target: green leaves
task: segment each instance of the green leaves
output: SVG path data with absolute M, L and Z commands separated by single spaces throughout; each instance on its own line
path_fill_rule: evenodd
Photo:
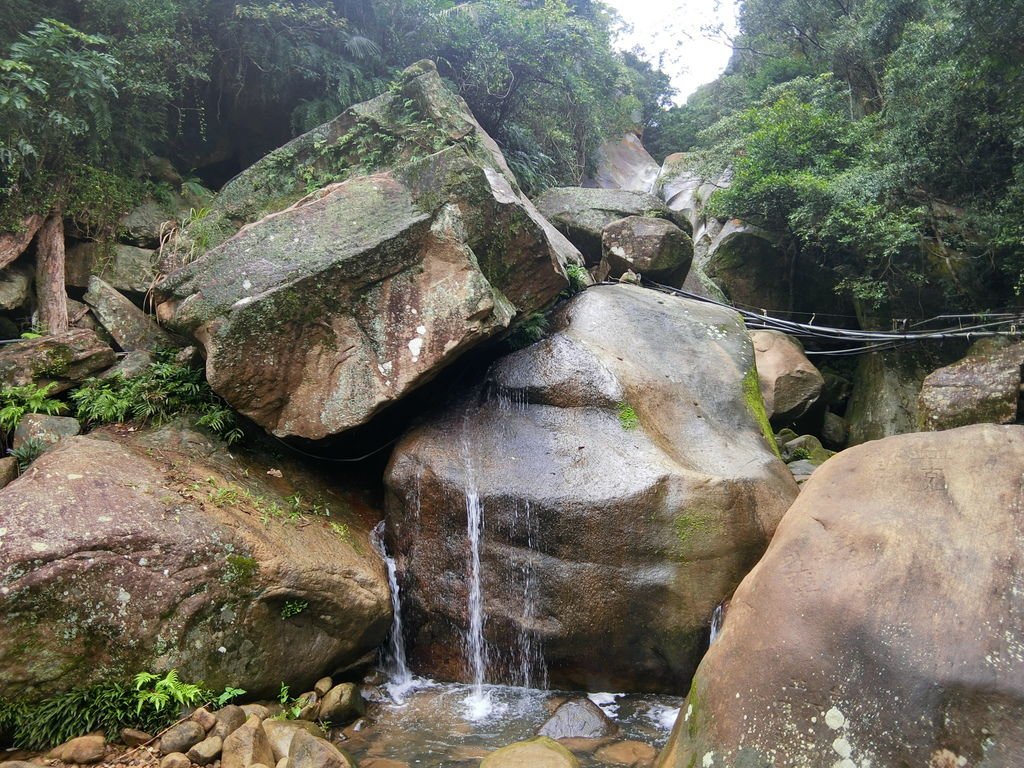
M 240 439 L 243 435 L 236 422 L 234 414 L 210 388 L 204 378 L 202 370 L 175 361 L 173 350 L 156 354 L 156 360 L 143 372 L 129 379 L 117 375 L 102 379 L 89 379 L 69 395 L 76 408 L 76 417 L 89 424 L 119 423 L 129 419 L 159 424 L 181 415 L 192 415 L 196 417 L 196 423 L 218 434 L 230 444 Z
M 200 704 L 209 698 L 209 693 L 200 685 L 186 683 L 181 680 L 176 670 L 172 669 L 164 677 L 147 672 L 138 673 L 133 680 L 136 702 L 136 713 L 140 715 L 147 706 L 157 713 L 163 712 L 168 706 L 176 705 L 175 711 Z
M 22 386 L 10 386 L 0 388 L 0 434 L 7 438 L 12 434 L 23 416 L 29 413 L 40 413 L 50 415 L 57 415 L 66 410 L 66 406 L 58 400 L 50 398 L 49 394 L 55 385 L 51 383 L 40 387 L 34 384 L 30 384 Z

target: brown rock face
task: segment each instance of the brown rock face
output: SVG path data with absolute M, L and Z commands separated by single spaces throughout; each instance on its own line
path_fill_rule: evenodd
M 798 488 L 764 439 L 758 416 L 766 424 L 753 370 L 753 350 L 738 315 L 731 311 L 630 286 L 599 286 L 586 290 L 566 307 L 553 337 L 496 362 L 483 386 L 411 432 L 397 445 L 386 475 L 389 549 L 397 555 L 413 663 L 431 674 L 458 680 L 470 675 L 462 652 L 467 619 L 469 556 L 466 510 L 471 499 L 482 507 L 482 584 L 490 678 L 526 683 L 524 666 L 533 668 L 535 685 L 545 663 L 552 684 L 595 690 L 679 690 L 695 670 L 715 605 L 729 594 L 759 557 Z
M 170 426 L 121 444 L 93 436 L 68 438 L 36 461 L 26 473 L 0 492 L 0 611 L 5 623 L 0 635 L 0 689 L 9 694 L 36 697 L 143 669 L 177 668 L 184 679 L 205 681 L 211 688 L 239 685 L 253 694 L 273 694 L 282 680 L 311 684 L 327 670 L 347 666 L 373 651 L 383 639 L 391 618 L 386 576 L 368 541 L 365 523 L 353 516 L 304 518 L 302 526 L 288 521 L 286 496 L 298 491 L 311 499 L 323 486 L 286 464 L 286 478 L 276 482 L 266 475 L 266 465 L 233 450 L 233 457 L 199 434 Z M 337 515 L 349 501 L 326 495 L 324 503 Z M 300 613 L 284 619 L 281 612 L 288 602 L 306 604 Z M 341 537 L 329 527 L 330 518 L 344 520 L 349 536 Z
M 305 731 L 297 731 L 292 740 L 288 756 L 288 768 L 356 768 L 355 761 L 332 744 L 324 739 L 316 737 Z
M 759 385 L 769 419 L 774 423 L 786 423 L 803 416 L 817 401 L 824 385 L 824 380 L 820 372 L 807 358 L 799 342 L 783 333 L 767 330 L 757 330 L 750 333 L 754 347 L 758 374 Z
M 689 271 L 693 255 L 693 246 L 689 236 L 672 222 L 663 219 L 635 216 L 631 216 L 609 224 L 602 232 L 602 254 L 601 271 L 606 273 L 608 277 L 616 278 L 631 270 L 652 281 L 680 288 Z
M 94 331 L 83 329 L 72 329 L 60 334 L 22 341 L 14 344 L 0 345 L 0 384 L 18 386 L 33 383 L 37 385 L 54 384 L 50 394 L 59 393 L 94 374 L 114 364 L 116 358 L 112 349 L 100 340 Z
M 1010 424 L 1017 420 L 1021 383 L 1021 369 L 1024 364 L 1024 343 L 1004 345 L 983 341 L 975 345 L 962 360 L 932 372 L 924 380 L 919 398 L 919 422 L 923 429 L 933 431 L 980 423 Z
M 172 329 L 196 338 L 205 348 L 208 381 L 236 409 L 277 435 L 320 439 L 354 429 L 432 378 L 471 348 L 506 331 L 516 320 L 550 304 L 568 284 L 564 266 L 582 260 L 577 251 L 539 214 L 521 192 L 492 140 L 478 127 L 462 101 L 446 90 L 432 65 L 413 67 L 403 75 L 403 96 L 415 103 L 439 131 L 451 122 L 459 129 L 444 135 L 443 150 L 409 158 L 373 175 L 354 176 L 248 225 L 213 251 L 170 276 L 158 289 L 164 304 L 160 311 Z M 281 152 L 258 163 L 233 184 L 258 197 L 255 178 L 275 168 Z M 352 109 L 369 109 L 386 125 L 399 119 L 400 97 L 389 95 L 390 113 L 379 99 Z M 227 205 L 242 189 L 225 189 L 223 205 L 240 213 L 253 207 Z M 292 183 L 301 174 L 286 174 Z
M 703 660 L 659 767 L 680 768 L 697 765 L 831 768 L 835 766 L 1015 766 L 1024 752 L 1024 669 L 1018 661 L 1024 631 L 1024 517 L 1021 482 L 1024 471 L 1024 427 L 987 425 L 893 437 L 847 450 L 819 468 L 783 520 L 765 556 L 735 592 L 720 637 Z
M 509 745 L 487 755 L 480 764 L 481 768 L 579 768 L 579 762 L 569 750 L 552 739 L 542 736 L 529 740 Z

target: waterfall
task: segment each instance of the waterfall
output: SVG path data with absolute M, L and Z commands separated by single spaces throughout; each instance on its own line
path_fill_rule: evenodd
M 714 643 L 717 639 L 720 633 L 724 616 L 724 603 L 719 603 L 714 609 L 711 621 L 709 645 Z
M 525 527 L 527 555 L 520 566 L 522 582 L 522 606 L 516 652 L 518 659 L 515 682 L 523 687 L 544 689 L 548 686 L 547 671 L 540 642 L 532 628 L 536 620 L 537 611 L 538 585 L 535 569 L 537 553 L 538 522 L 527 501 L 520 521 L 520 513 L 516 513 L 515 524 Z
M 387 649 L 383 654 L 384 669 L 389 678 L 388 689 L 394 699 L 401 700 L 412 681 L 412 675 L 408 667 L 404 642 L 401 613 L 401 599 L 395 559 L 388 554 L 383 538 L 385 523 L 382 521 L 376 525 L 371 534 L 371 542 L 386 564 L 393 614 L 393 619 Z
M 470 548 L 468 599 L 467 611 L 469 619 L 469 625 L 465 639 L 467 654 L 472 674 L 473 692 L 470 703 L 472 712 L 481 716 L 487 712 L 488 701 L 483 691 L 483 686 L 486 669 L 486 644 L 483 636 L 484 614 L 481 573 L 481 562 L 480 549 L 483 530 L 483 511 L 475 485 L 470 483 L 466 491 L 467 531 Z

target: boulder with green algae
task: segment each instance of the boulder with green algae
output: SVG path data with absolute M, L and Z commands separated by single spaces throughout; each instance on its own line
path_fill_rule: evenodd
M 171 275 L 159 288 L 160 314 L 171 328 L 195 338 L 205 347 L 208 382 L 230 405 L 276 435 L 322 439 L 362 425 L 386 407 L 428 381 L 470 349 L 506 331 L 516 321 L 549 305 L 568 284 L 564 266 L 581 260 L 577 251 L 538 214 L 521 192 L 492 140 L 477 125 L 463 102 L 445 88 L 432 65 L 418 65 L 404 72 L 402 90 L 430 120 L 431 130 L 445 137 L 441 150 L 424 156 L 392 158 L 394 167 L 369 175 L 357 173 L 249 226 L 200 259 Z M 239 190 L 230 184 L 224 195 L 233 200 Z M 393 131 L 414 130 L 400 122 L 392 125 Z M 267 158 L 249 170 L 261 174 Z M 264 193 L 257 185 L 251 195 Z
M 50 395 L 61 392 L 113 365 L 117 359 L 113 351 L 93 330 L 73 328 L 62 333 L 0 345 L 0 386 L 51 385 Z
M 719 636 L 702 661 L 668 743 L 657 764 L 661 768 L 712 766 L 719 768 L 851 768 L 911 766 L 926 768 L 1008 768 L 1019 765 L 1024 749 L 1024 667 L 1020 662 L 1024 632 L 1024 522 L 1021 507 L 1021 478 L 1024 473 L 1024 426 L 977 425 L 942 432 L 899 435 L 845 450 L 817 469 L 779 526 L 767 552 L 734 593 Z
M 894 435 L 917 431 L 919 419 L 918 414 L 921 385 L 932 366 L 924 355 L 911 350 L 868 353 L 860 358 L 853 380 L 852 391 L 845 415 L 849 425 L 849 444 L 854 445 Z
M 961 360 L 932 372 L 923 381 L 919 398 L 919 423 L 924 430 L 934 431 L 981 423 L 1009 424 L 1017 420 L 1022 378 L 1021 371 L 1024 364 L 1024 343 L 1005 343 L 995 339 L 986 339 L 975 344 Z
M 0 609 L 0 688 L 6 695 L 38 698 L 114 677 L 126 680 L 139 670 L 176 668 L 184 680 L 202 680 L 217 691 L 227 685 L 245 688 L 251 695 L 276 695 L 282 680 L 309 686 L 321 675 L 374 656 L 391 620 L 385 569 L 369 544 L 367 527 L 350 510 L 361 501 L 357 494 L 339 496 L 312 473 L 275 458 L 273 465 L 245 451 L 232 450 L 192 430 L 173 424 L 132 434 L 113 428 L 65 439 L 41 457 L 18 479 L 0 491 Z M 295 493 L 318 504 L 321 515 L 289 520 Z M 287 605 L 302 606 L 299 612 L 285 616 Z M 344 537 L 331 527 L 331 521 L 344 525 Z
M 489 754 L 480 764 L 480 768 L 579 768 L 579 762 L 569 750 L 552 739 L 542 736 L 533 739 L 509 745 Z
M 539 669 L 539 648 L 553 685 L 590 690 L 679 690 L 690 678 L 703 651 L 713 611 L 760 557 L 778 522 L 799 490 L 763 434 L 767 424 L 757 385 L 752 346 L 739 316 L 733 311 L 632 286 L 594 286 L 572 300 L 555 319 L 552 337 L 495 362 L 483 386 L 453 398 L 452 405 L 408 433 L 396 447 L 386 475 L 389 545 L 403 574 L 403 606 L 418 619 L 408 625 L 411 654 L 421 670 L 450 679 L 466 679 L 461 639 L 468 625 L 465 580 L 451 578 L 467 569 L 466 518 L 466 497 L 476 493 L 486 520 L 481 551 L 490 675 L 522 683 L 522 657 Z

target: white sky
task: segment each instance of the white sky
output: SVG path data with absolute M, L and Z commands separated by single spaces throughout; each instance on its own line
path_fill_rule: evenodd
M 736 0 L 603 0 L 606 4 L 614 8 L 633 29 L 619 37 L 616 44 L 623 49 L 630 49 L 638 45 L 646 51 L 648 60 L 656 64 L 661 57 L 661 68 L 672 77 L 673 85 L 679 90 L 675 101 L 680 104 L 700 85 L 714 80 L 724 69 L 731 54 L 728 38 L 734 34 L 736 25 Z M 717 33 L 710 30 L 715 27 L 722 27 Z

